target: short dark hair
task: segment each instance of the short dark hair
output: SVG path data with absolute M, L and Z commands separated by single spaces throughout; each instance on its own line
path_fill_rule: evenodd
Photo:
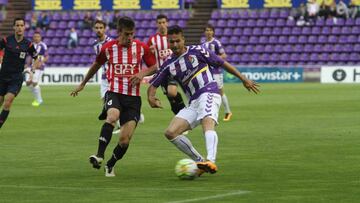
M 168 21 L 168 17 L 167 16 L 163 14 L 159 14 L 156 18 L 156 20 L 163 19 L 164 19 L 165 17 L 166 21 Z
M 181 34 L 179 33 L 183 34 L 183 31 L 181 27 L 177 25 L 172 25 L 174 26 L 170 26 L 168 29 L 167 35 L 168 33 L 168 35 L 175 34 Z
M 205 28 L 203 29 L 205 30 L 209 28 L 210 29 L 214 32 L 215 32 L 215 29 L 213 25 L 211 24 L 207 24 Z
M 39 31 L 35 31 L 33 35 L 38 34 L 41 36 L 41 33 Z
M 15 18 L 13 22 L 13 25 L 17 24 L 16 23 L 16 21 L 20 21 L 20 20 L 24 22 L 25 25 L 25 19 L 23 18 L 18 18 L 20 17 L 16 18 Z
M 125 16 L 120 18 L 119 19 L 117 24 L 117 28 L 120 32 L 123 28 L 131 29 L 134 29 L 135 27 L 135 22 L 129 17 Z
M 106 23 L 104 21 L 100 20 L 96 20 L 93 25 L 94 26 L 97 24 L 101 24 L 105 27 L 103 28 L 106 28 Z

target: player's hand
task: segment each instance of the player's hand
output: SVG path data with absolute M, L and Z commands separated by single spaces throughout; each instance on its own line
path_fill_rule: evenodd
M 144 77 L 143 73 L 141 72 L 138 73 L 134 75 L 130 78 L 130 81 L 132 85 L 136 85 L 140 83 Z
M 149 105 L 153 108 L 163 108 L 161 104 L 161 102 L 158 98 L 154 97 L 149 97 L 148 99 Z
M 76 87 L 77 88 L 73 90 L 70 94 L 71 96 L 76 97 L 80 91 L 82 91 L 84 89 L 84 85 L 80 84 L 80 85 Z
M 254 81 L 246 79 L 246 80 L 243 81 L 243 84 L 246 89 L 250 92 L 251 91 L 257 94 L 258 93 L 260 93 L 260 90 L 258 88 L 260 87 L 259 84 L 258 84 Z

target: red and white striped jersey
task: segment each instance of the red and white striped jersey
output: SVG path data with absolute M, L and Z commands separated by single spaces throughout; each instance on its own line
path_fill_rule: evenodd
M 132 44 L 128 47 L 120 45 L 118 40 L 111 40 L 102 46 L 101 50 L 99 54 L 96 59 L 97 63 L 102 65 L 107 63 L 109 67 L 106 72 L 106 76 L 109 83 L 109 87 L 108 91 L 122 94 L 132 96 L 140 96 L 140 84 L 133 86 L 130 82 L 130 78 L 141 71 L 142 63 L 143 60 L 148 67 L 155 65 L 155 57 L 150 51 L 149 47 L 144 43 L 138 40 L 133 40 Z
M 150 37 L 147 44 L 148 44 L 149 48 L 150 46 L 154 46 L 155 47 L 155 51 L 156 63 L 159 69 L 161 65 L 162 65 L 169 55 L 173 54 L 172 53 L 171 48 L 170 50 L 167 38 L 167 35 L 161 35 L 160 33 L 156 33 L 156 34 Z

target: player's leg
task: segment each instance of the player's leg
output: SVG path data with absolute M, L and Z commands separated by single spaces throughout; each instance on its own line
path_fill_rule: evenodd
M 15 99 L 16 95 L 13 95 L 15 94 L 9 92 L 9 93 L 6 94 L 3 100 L 4 100 L 1 113 L 0 114 L 0 128 L 1 128 L 3 124 L 4 124 L 8 117 L 10 110 L 11 107 L 14 99 Z
M 180 112 L 179 111 L 185 107 L 185 105 L 181 95 L 177 90 L 177 83 L 175 80 L 169 79 L 168 80 L 166 84 L 165 82 L 163 86 L 162 84 L 162 88 L 168 99 L 171 106 L 172 113 L 173 112 L 175 115 Z
M 111 157 L 108 161 L 105 167 L 105 176 L 111 177 L 115 176 L 113 168 L 118 160 L 122 159 L 126 152 L 129 146 L 132 137 L 136 128 L 138 122 L 140 118 L 141 104 L 141 97 L 136 97 L 124 95 L 121 95 L 121 106 L 123 109 L 120 116 L 120 122 L 122 126 L 122 130 L 121 130 L 118 144 L 114 147 L 113 153 Z
M 199 99 L 198 117 L 197 119 L 200 119 L 205 139 L 207 154 L 207 161 L 202 163 L 198 163 L 198 167 L 208 172 L 213 173 L 217 172 L 217 166 L 215 165 L 217 150 L 218 140 L 218 136 L 215 130 L 215 125 L 217 124 L 218 114 L 221 103 L 221 96 L 217 94 L 207 93 L 201 95 Z
M 9 82 L 0 82 L 0 95 L 4 96 L 3 101 L 1 114 L 0 112 L 0 129 L 2 126 L 5 122 L 9 114 L 10 110 L 10 109 L 15 98 L 20 91 L 22 86 L 23 80 L 22 76 L 21 78 L 16 79 L 12 80 Z
M 40 106 L 43 102 L 43 100 L 41 94 L 41 89 L 39 83 L 40 80 L 43 72 L 42 70 L 35 70 L 34 77 L 33 75 L 32 85 L 33 87 L 32 92 L 33 94 L 35 99 L 32 105 L 38 107 L 36 106 Z
M 218 87 L 220 91 L 221 99 L 222 97 L 222 102 L 224 106 L 225 115 L 223 119 L 225 121 L 229 121 L 231 119 L 232 113 L 230 109 L 230 105 L 229 104 L 228 99 L 224 91 L 223 76 L 223 74 L 214 74 L 214 79 L 216 80 Z
M 178 149 L 195 161 L 202 161 L 204 160 L 200 153 L 195 149 L 191 142 L 183 133 L 188 130 L 196 126 L 195 122 L 196 116 L 196 112 L 188 107 L 183 109 L 173 118 L 173 119 L 166 130 L 165 135 L 169 141 L 175 145 Z

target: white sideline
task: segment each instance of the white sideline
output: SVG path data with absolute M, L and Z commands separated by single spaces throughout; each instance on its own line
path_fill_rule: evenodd
M 169 203 L 183 203 L 192 202 L 201 201 L 205 200 L 216 199 L 229 196 L 240 195 L 246 194 L 251 192 L 252 191 L 248 191 L 238 190 L 240 191 L 233 192 L 222 194 L 215 195 L 211 196 L 197 198 L 181 200 L 177 201 L 166 202 Z

